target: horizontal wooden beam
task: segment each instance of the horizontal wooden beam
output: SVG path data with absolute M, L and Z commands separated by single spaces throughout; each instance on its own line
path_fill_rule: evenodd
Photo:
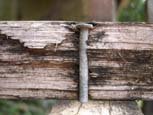
M 79 67 L 78 50 L 79 46 L 78 42 L 79 32 L 75 27 L 76 22 L 33 22 L 35 21 L 19 22 L 12 21 L 10 22 L 2 21 L 0 24 L 0 98 L 45 98 L 68 99 L 78 99 L 78 73 Z M 147 24 L 109 23 L 99 23 L 94 23 L 94 29 L 90 31 L 90 34 L 88 42 L 89 74 L 89 99 L 119 99 L 123 100 L 132 99 L 153 99 L 153 28 L 153 24 Z

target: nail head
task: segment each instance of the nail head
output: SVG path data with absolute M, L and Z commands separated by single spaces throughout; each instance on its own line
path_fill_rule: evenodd
M 93 25 L 91 24 L 83 23 L 79 23 L 81 24 L 77 24 L 76 27 L 80 29 L 93 29 Z

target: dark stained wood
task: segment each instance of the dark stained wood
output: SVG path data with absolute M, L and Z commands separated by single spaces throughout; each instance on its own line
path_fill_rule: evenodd
M 78 66 L 79 68 L 78 49 L 79 31 L 75 29 L 76 22 L 11 22 L 4 22 L 0 22 L 0 94 L 0 98 L 45 98 L 68 99 L 74 99 L 78 98 Z M 153 42 L 152 38 L 153 34 L 153 24 L 139 24 L 117 23 L 94 23 L 94 29 L 90 31 L 90 34 L 88 44 L 89 72 L 89 99 L 119 99 L 123 100 L 130 99 L 153 99 Z

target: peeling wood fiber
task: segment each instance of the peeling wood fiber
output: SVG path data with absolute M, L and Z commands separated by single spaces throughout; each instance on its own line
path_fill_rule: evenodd
M 78 53 L 79 31 L 73 28 L 76 22 L 39 22 L 29 21 L 25 22 L 3 21 L 0 24 L 0 98 L 42 98 L 71 99 L 76 99 L 78 98 L 79 60 Z M 112 99 L 114 100 L 119 99 L 123 100 L 132 99 L 153 99 L 153 24 L 139 24 L 117 23 L 102 23 L 96 22 L 94 28 L 90 33 L 88 43 L 89 74 L 89 99 Z

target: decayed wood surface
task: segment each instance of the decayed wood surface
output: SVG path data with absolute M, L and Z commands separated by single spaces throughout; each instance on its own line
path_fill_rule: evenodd
M 78 78 L 79 80 L 78 71 L 79 63 L 78 54 L 79 54 L 78 49 L 79 31 L 74 28 L 75 22 L 0 22 L 0 94 L 0 98 L 45 98 L 68 99 L 74 99 L 78 98 Z M 88 44 L 89 72 L 89 99 L 153 99 L 153 37 L 153 24 L 129 24 L 107 23 L 95 23 L 94 28 L 90 33 Z
M 84 104 L 82 104 L 77 101 L 63 101 L 58 103 L 54 106 L 53 107 L 51 112 L 50 115 L 88 115 L 86 114 L 91 115 L 143 115 L 141 111 L 137 106 L 135 102 L 129 101 L 89 101 L 88 103 Z

